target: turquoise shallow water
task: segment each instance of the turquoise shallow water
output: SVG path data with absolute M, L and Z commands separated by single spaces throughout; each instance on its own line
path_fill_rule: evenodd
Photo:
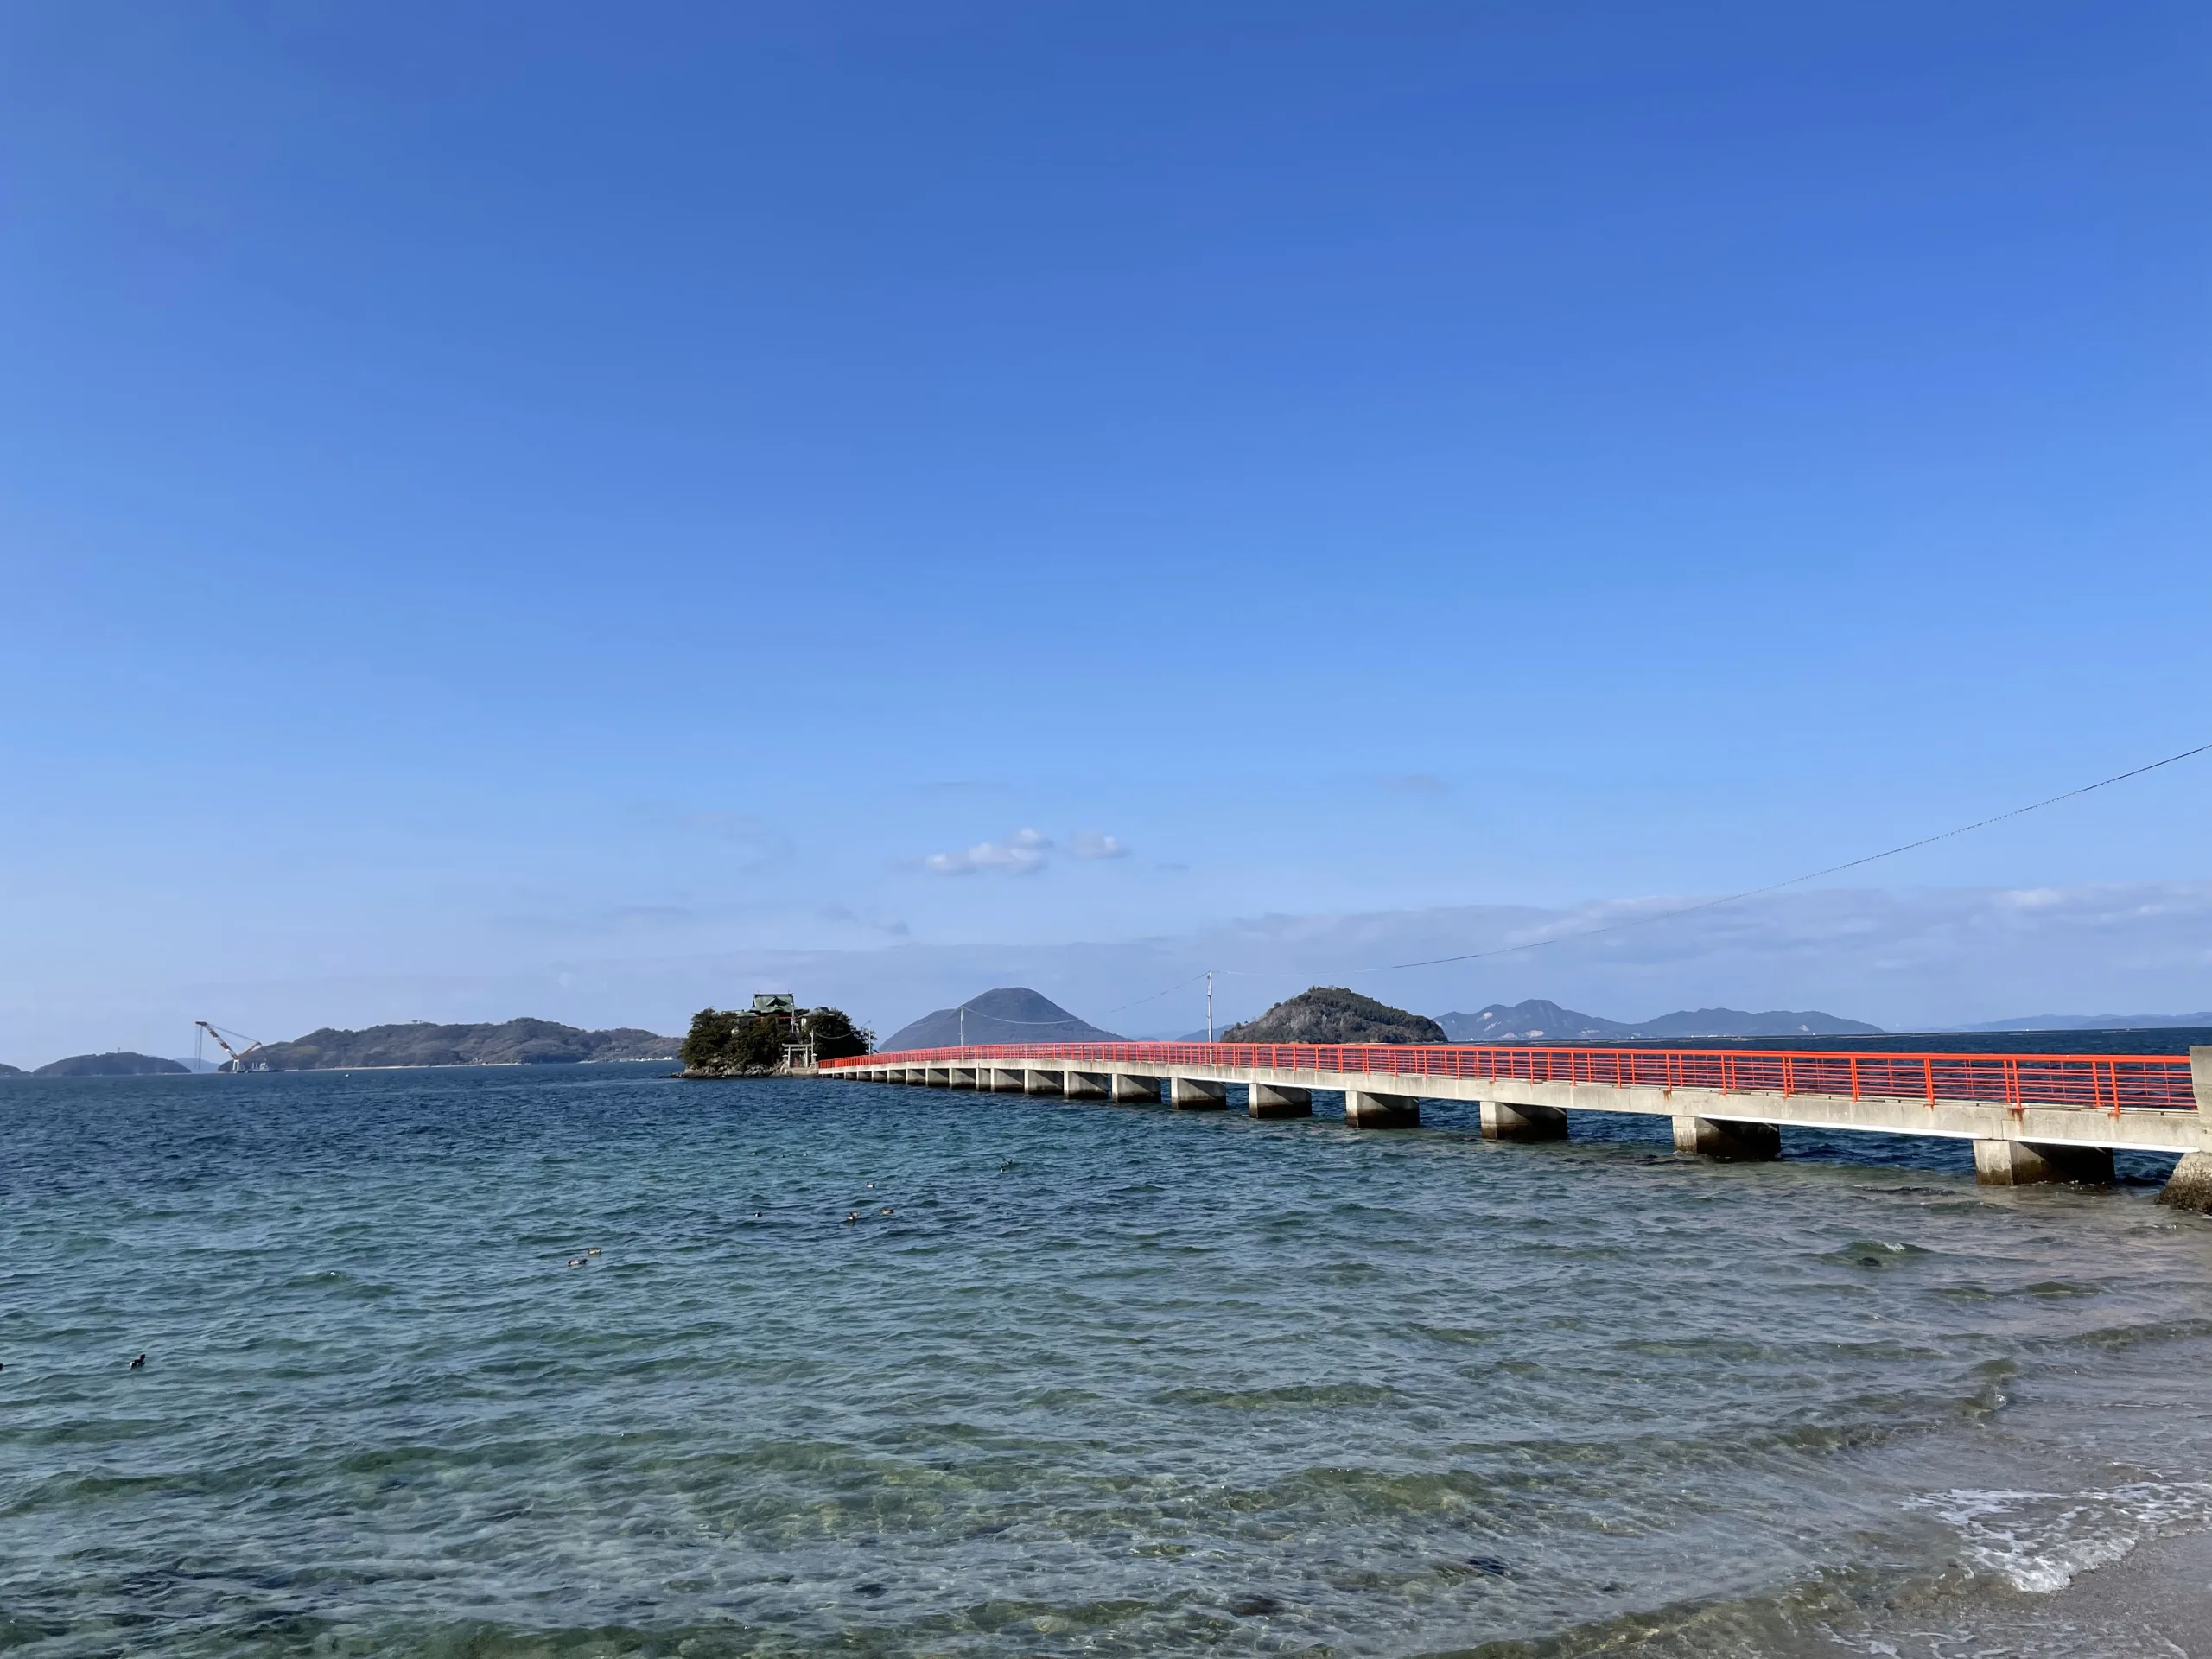
M 798 1080 L 685 1085 L 639 1066 L 21 1083 L 0 1090 L 0 1646 L 23 1656 L 110 1653 L 1705 1653 L 2131 1651 L 2125 1629 L 2069 1627 L 2049 1590 L 2146 1537 L 2212 1526 L 2212 1224 L 2158 1210 L 2147 1187 L 1979 1191 L 1956 1147 L 1789 1145 L 1782 1164 L 1718 1166 L 1673 1157 L 1657 1121 L 1580 1119 L 1571 1145 L 1485 1145 L 1458 1108 L 1417 1133 Z

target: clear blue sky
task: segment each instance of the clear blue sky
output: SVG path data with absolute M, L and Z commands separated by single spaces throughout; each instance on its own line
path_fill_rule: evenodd
M 0 1059 L 184 1041 L 175 1023 L 532 1012 L 666 1026 L 708 993 L 665 964 L 733 952 L 1058 946 L 1190 933 L 1244 918 L 1722 893 L 1858 855 L 2212 738 L 2212 12 L 2193 5 L 130 5 L 68 0 L 0 11 Z M 1853 879 L 1933 889 L 2204 881 L 2212 768 L 2201 761 Z M 893 1024 L 963 988 L 888 973 L 867 1014 Z M 1559 989 L 1520 969 L 1434 985 L 1441 1005 Z M 2200 953 L 2160 1001 L 2212 1005 L 2212 962 Z M 1692 963 L 1661 1000 L 1756 996 L 1757 985 L 1701 986 Z M 1899 1019 L 1872 963 L 1836 994 Z M 598 1001 L 552 996 L 588 969 Z

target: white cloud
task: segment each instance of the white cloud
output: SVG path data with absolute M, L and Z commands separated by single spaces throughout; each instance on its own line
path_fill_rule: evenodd
M 922 860 L 922 868 L 936 874 L 964 875 L 990 870 L 1015 874 L 1032 874 L 1046 868 L 1046 855 L 1052 846 L 1051 839 L 1032 828 L 1021 828 L 1003 843 L 981 842 L 964 849 L 930 855 Z
M 1105 860 L 1128 856 L 1128 847 L 1113 836 L 1093 830 L 1078 830 L 1070 836 L 1067 851 L 1079 860 Z
M 400 1019 L 505 1020 L 528 1014 L 590 1027 L 625 1025 L 680 1033 L 691 1010 L 777 988 L 843 1007 L 881 1032 L 993 986 L 1028 985 L 1103 1027 L 1134 1034 L 1179 1034 L 1204 1026 L 1204 970 L 1218 969 L 1218 1014 L 1244 1018 L 1311 984 L 1344 984 L 1431 1015 L 1542 995 L 1583 1012 L 1630 1020 L 1681 1007 L 1816 1008 L 1900 1029 L 2037 1014 L 2184 1014 L 2212 1008 L 2212 881 L 2012 889 L 1817 890 L 1725 906 L 1602 933 L 1591 930 L 1688 902 L 1691 897 L 1605 901 L 1559 910 L 1495 905 L 1344 915 L 1262 915 L 1155 937 L 954 944 L 790 912 L 716 910 L 695 925 L 706 933 L 760 931 L 812 944 L 689 946 L 702 933 L 677 932 L 660 951 L 642 950 L 595 916 L 571 938 L 501 929 L 467 949 L 446 949 L 439 972 L 368 969 L 342 976 L 267 966 L 191 979 L 189 967 L 140 963 L 129 973 L 55 973 L 47 963 L 0 954 L 0 1059 L 23 1065 L 107 1046 L 188 1054 L 192 1020 L 210 1014 L 265 1038 Z M 1577 934 L 1555 945 L 1399 971 L 1362 971 Z

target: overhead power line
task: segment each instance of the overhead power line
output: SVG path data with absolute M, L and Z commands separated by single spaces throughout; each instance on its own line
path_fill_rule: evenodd
M 2212 751 L 2212 743 L 2208 743 L 2037 801 L 1881 851 L 1770 884 L 1667 911 L 1633 917 L 1605 926 L 1479 951 L 1354 970 L 1354 975 L 1378 973 L 1481 959 L 1534 950 L 1556 944 L 1596 937 L 1722 906 L 1874 863 L 2054 805 Z
M 2068 801 L 2212 751 L 2211 741 L 2074 789 L 1872 854 L 1758 887 L 1668 910 L 1636 916 L 1599 927 L 1465 953 L 1340 971 L 1347 978 L 1496 957 L 1606 935 L 1732 904 L 1866 866 Z M 1205 970 L 1173 985 L 1105 1011 L 1101 1019 L 1154 1001 L 1207 978 L 1210 971 L 1237 977 L 1273 977 L 1269 970 Z

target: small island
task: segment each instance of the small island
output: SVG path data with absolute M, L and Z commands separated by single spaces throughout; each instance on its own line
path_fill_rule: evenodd
M 191 1068 L 175 1060 L 149 1056 L 130 1052 L 119 1051 L 69 1057 L 37 1068 L 29 1075 L 40 1077 L 133 1077 L 154 1075 L 189 1074 Z
M 617 1060 L 666 1060 L 676 1056 L 677 1040 L 639 1027 L 591 1031 L 543 1020 L 522 1018 L 499 1023 L 442 1024 L 423 1021 L 378 1026 L 359 1030 L 321 1028 L 295 1040 L 263 1045 L 247 1052 L 246 1068 L 275 1071 L 465 1065 L 565 1064 Z
M 1448 1040 L 1442 1028 L 1428 1017 L 1389 1006 L 1346 988 L 1316 987 L 1279 1003 L 1253 1020 L 1230 1027 L 1219 1034 L 1224 1042 L 1328 1044 L 1443 1044 Z
M 833 1007 L 798 1008 L 760 1007 L 749 1012 L 705 1008 L 696 1014 L 680 1050 L 684 1077 L 697 1079 L 788 1075 L 787 1048 L 810 1044 L 814 1061 L 862 1056 L 874 1051 L 874 1033 L 855 1024 L 845 1012 Z

